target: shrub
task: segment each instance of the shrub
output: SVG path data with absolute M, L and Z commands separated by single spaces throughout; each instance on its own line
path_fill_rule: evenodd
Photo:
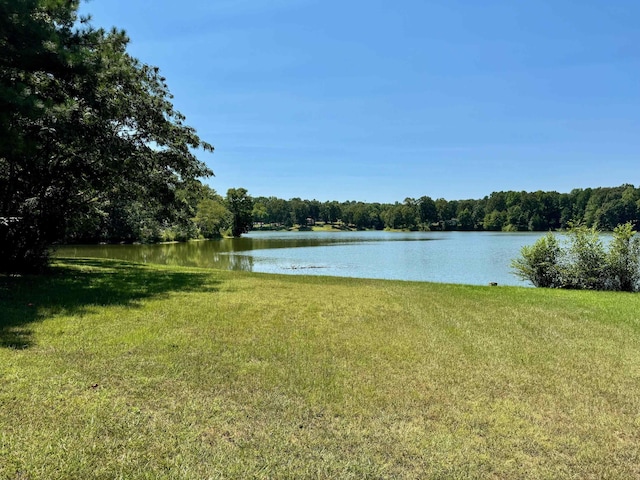
M 573 226 L 567 232 L 569 245 L 565 251 L 565 258 L 561 276 L 563 280 L 563 288 L 598 290 L 610 289 L 611 284 L 607 267 L 607 254 L 596 227 L 588 228 L 584 226 Z
M 515 270 L 515 274 L 524 280 L 530 281 L 534 286 L 539 287 L 557 288 L 562 286 L 561 269 L 559 264 L 563 251 L 556 237 L 551 233 L 537 240 L 533 246 L 524 246 L 521 251 L 521 257 L 512 261 L 512 266 Z
M 522 247 L 520 257 L 511 261 L 514 274 L 538 287 L 624 291 L 638 291 L 640 287 L 640 240 L 633 230 L 631 223 L 626 223 L 615 228 L 607 251 L 596 228 L 589 228 L 582 226 L 572 226 L 567 233 L 567 241 L 561 244 L 555 235 L 550 233 L 536 241 L 534 245 Z
M 640 287 L 640 238 L 634 232 L 630 223 L 626 223 L 615 228 L 608 255 L 607 262 L 612 289 L 623 291 L 637 291 Z

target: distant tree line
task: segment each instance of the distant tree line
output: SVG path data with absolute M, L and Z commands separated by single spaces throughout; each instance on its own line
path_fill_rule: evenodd
M 73 217 L 61 242 L 65 243 L 128 242 L 149 243 L 174 240 L 181 241 L 197 238 L 214 238 L 224 236 L 238 236 L 253 228 L 287 228 L 324 223 L 355 229 L 399 229 L 419 231 L 442 230 L 483 231 L 544 231 L 566 229 L 573 224 L 613 231 L 617 225 L 629 223 L 637 227 L 640 216 L 640 189 L 628 184 L 617 187 L 574 189 L 569 193 L 547 192 L 496 192 L 477 200 L 449 200 L 424 196 L 417 199 L 407 198 L 401 203 L 376 203 L 305 200 L 298 198 L 286 200 L 274 197 L 251 197 L 245 188 L 230 188 L 225 197 L 198 180 L 193 180 L 172 191 L 172 202 L 146 201 L 138 195 L 127 196 L 120 190 L 105 193 L 95 199 L 91 214 Z
M 343 225 L 358 229 L 378 229 L 492 231 L 544 231 L 568 228 L 571 223 L 612 231 L 618 225 L 630 222 L 636 226 L 640 217 L 640 190 L 629 183 L 616 187 L 574 189 L 570 193 L 509 191 L 494 192 L 481 199 L 456 200 L 436 199 L 426 196 L 417 199 L 407 198 L 401 203 L 376 203 L 305 200 L 298 198 L 287 200 L 274 197 L 255 197 L 253 204 L 253 223 L 273 226 L 291 227 L 295 225 L 307 225 L 319 222 Z

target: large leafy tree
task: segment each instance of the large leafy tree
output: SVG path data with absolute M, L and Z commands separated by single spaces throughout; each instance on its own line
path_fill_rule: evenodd
M 193 220 L 199 231 L 200 235 L 206 238 L 215 238 L 223 236 L 231 226 L 232 220 L 232 215 L 225 205 L 225 200 L 214 190 L 208 187 L 204 187 L 206 194 L 197 204 L 196 215 Z
M 231 223 L 231 232 L 234 237 L 239 237 L 250 230 L 252 225 L 253 200 L 246 189 L 242 188 L 232 188 L 227 191 L 226 202 L 227 209 L 230 213 Z
M 173 108 L 168 88 L 158 69 L 141 63 L 126 52 L 128 38 L 123 31 L 95 29 L 77 16 L 78 0 L 0 0 L 0 178 L 0 272 L 35 270 L 46 265 L 48 246 L 62 237 L 67 226 L 98 215 L 107 215 L 112 199 L 127 199 L 155 205 L 157 216 L 170 218 L 175 209 L 176 193 L 199 177 L 213 174 L 193 153 L 194 149 L 214 150 L 199 138 L 193 128 L 184 124 L 184 117 Z

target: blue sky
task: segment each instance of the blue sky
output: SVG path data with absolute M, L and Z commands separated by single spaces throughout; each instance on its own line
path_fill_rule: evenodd
M 203 138 L 216 146 L 216 153 L 199 155 L 217 174 L 206 182 L 223 195 L 229 187 L 245 187 L 251 195 L 347 201 L 391 202 L 424 195 L 449 199 L 479 198 L 498 190 L 556 190 L 640 183 L 640 2 L 636 0 L 397 0 L 321 0 L 96 0 L 83 4 L 81 11 L 93 15 L 93 26 L 124 28 L 131 38 L 130 53 L 146 63 L 160 67 L 174 96 L 174 104 Z

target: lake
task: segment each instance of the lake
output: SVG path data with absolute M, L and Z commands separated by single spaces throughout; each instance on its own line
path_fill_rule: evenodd
M 522 246 L 532 244 L 544 233 L 462 232 L 400 232 L 367 231 L 363 232 L 252 232 L 240 238 L 151 245 L 87 245 L 58 247 L 56 257 L 87 257 L 110 258 L 138 262 L 250 271 L 255 272 L 408 280 L 479 285 L 496 282 L 500 285 L 530 285 L 513 276 L 510 266 L 511 259 L 517 257 Z

